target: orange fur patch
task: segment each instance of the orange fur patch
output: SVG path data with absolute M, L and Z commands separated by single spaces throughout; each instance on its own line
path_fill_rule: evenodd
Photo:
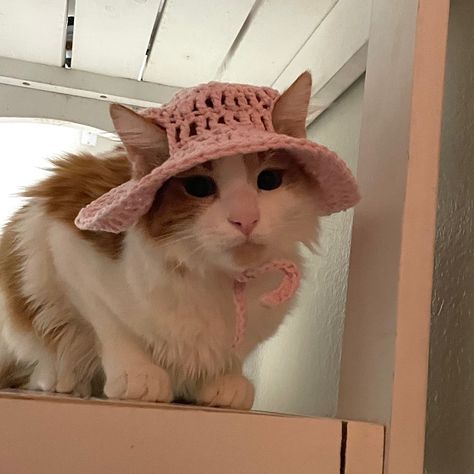
M 112 258 L 118 258 L 121 252 L 124 234 L 115 234 L 104 232 L 81 231 L 75 227 L 74 220 L 82 208 L 108 191 L 130 179 L 131 175 L 130 165 L 124 153 L 120 152 L 99 158 L 89 154 L 71 155 L 52 161 L 51 175 L 37 184 L 27 189 L 23 195 L 29 198 L 39 198 L 43 200 L 47 213 L 51 216 L 70 225 L 85 239 L 92 243 L 96 248 Z
M 189 195 L 185 192 L 181 179 L 170 179 L 157 193 L 152 206 L 149 211 L 141 220 L 149 234 L 151 236 L 159 241 L 166 239 L 179 232 L 185 231 L 189 225 L 189 222 L 199 215 L 215 198 L 211 196 L 207 198 L 197 198 Z

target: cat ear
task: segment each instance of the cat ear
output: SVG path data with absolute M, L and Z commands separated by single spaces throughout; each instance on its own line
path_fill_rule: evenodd
M 306 138 L 306 129 L 305 124 L 308 110 L 308 106 L 311 95 L 311 90 L 312 80 L 310 71 L 306 71 L 299 76 L 295 81 L 278 99 L 273 109 L 272 118 L 273 125 L 276 132 L 299 138 Z
M 143 177 L 165 161 L 169 156 L 169 152 L 166 132 L 152 121 L 121 105 L 113 103 L 110 107 L 110 113 L 115 129 L 127 151 L 128 157 L 133 167 L 132 178 L 137 179 Z

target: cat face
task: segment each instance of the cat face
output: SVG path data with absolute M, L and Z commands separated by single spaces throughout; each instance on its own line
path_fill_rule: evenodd
M 171 255 L 186 266 L 202 265 L 206 263 L 230 270 L 240 270 L 286 254 L 299 242 L 310 243 L 315 237 L 317 213 L 314 185 L 284 150 L 264 153 L 226 157 L 197 167 L 170 180 L 158 193 L 151 210 L 144 219 L 148 234 Z
M 309 180 L 286 151 L 272 151 L 261 153 L 224 157 L 192 169 L 171 179 L 158 191 L 150 211 L 141 219 L 146 231 L 178 265 L 190 266 L 211 264 L 232 270 L 242 269 L 252 265 L 257 265 L 267 259 L 283 257 L 299 242 L 311 243 L 316 229 L 317 208 L 315 184 Z M 112 106 L 111 115 L 116 129 L 125 147 L 132 166 L 134 178 L 139 179 L 164 162 L 169 157 L 166 133 L 153 122 L 121 106 Z M 275 132 L 295 137 L 305 137 L 305 123 L 311 90 L 311 75 L 305 72 L 276 101 L 271 115 Z

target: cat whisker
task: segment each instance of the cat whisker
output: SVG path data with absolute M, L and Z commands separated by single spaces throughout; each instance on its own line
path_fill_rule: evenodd
M 187 241 L 185 240 L 190 240 L 195 237 L 194 236 L 189 234 L 187 234 L 180 236 L 176 236 L 176 234 L 172 234 L 165 238 L 160 238 L 158 241 L 161 247 L 165 248 L 180 242 Z

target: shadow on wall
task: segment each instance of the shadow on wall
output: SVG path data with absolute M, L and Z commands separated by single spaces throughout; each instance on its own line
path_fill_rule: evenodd
M 425 452 L 425 474 L 474 474 L 474 235 L 474 48 L 474 2 L 470 0 L 452 0 L 449 27 L 440 170 L 435 258 L 435 263 L 429 370 L 426 445 Z

